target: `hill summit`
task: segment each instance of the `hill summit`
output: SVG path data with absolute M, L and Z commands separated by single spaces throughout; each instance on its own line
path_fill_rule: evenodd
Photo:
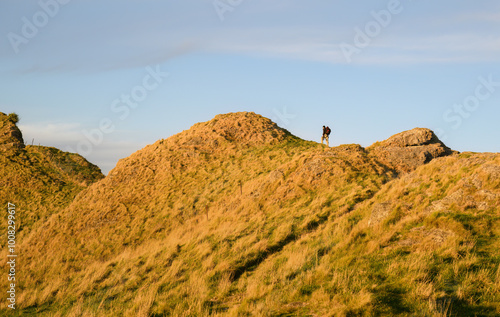
M 237 142 L 249 145 L 255 145 L 272 144 L 284 140 L 290 133 L 277 125 L 269 119 L 252 112 L 240 112 L 236 113 L 221 114 L 209 121 L 196 124 L 186 131 L 171 138 L 174 142 L 183 137 L 194 139 L 194 143 L 202 138 L 220 141 L 224 140 L 230 142 Z
M 213 151 L 233 149 L 252 146 L 259 146 L 279 143 L 292 134 L 278 126 L 270 120 L 260 115 L 250 112 L 240 112 L 236 113 L 221 114 L 207 122 L 197 123 L 189 129 L 173 136 L 167 139 L 166 142 L 169 146 L 176 147 L 180 149 L 188 149 L 204 151 Z
M 158 141 L 121 160 L 108 176 L 80 189 L 70 202 L 54 208 L 52 213 L 29 228 L 20 245 L 24 260 L 20 269 L 18 314 L 45 316 L 253 316 L 376 316 L 399 315 L 439 316 L 495 316 L 500 314 L 500 292 L 498 260 L 500 256 L 500 155 L 493 153 L 458 153 L 447 148 L 430 130 L 419 128 L 403 132 L 366 148 L 353 144 L 329 148 L 317 143 L 300 139 L 260 115 L 244 112 L 220 115 L 169 138 Z M 24 214 L 36 213 L 34 206 L 25 206 Z M 25 191 L 36 191 L 25 185 Z

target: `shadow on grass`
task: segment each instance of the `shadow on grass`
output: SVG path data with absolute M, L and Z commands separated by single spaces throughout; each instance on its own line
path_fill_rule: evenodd
M 231 281 L 235 281 L 239 279 L 244 272 L 251 271 L 254 269 L 266 259 L 271 255 L 282 250 L 286 245 L 294 241 L 296 241 L 299 236 L 293 232 L 288 235 L 284 239 L 264 250 L 252 255 L 244 261 L 236 265 L 232 271 L 231 277 Z
M 490 307 L 483 305 L 474 305 L 467 302 L 463 300 L 456 298 L 451 298 L 450 316 L 466 316 L 485 317 L 489 317 L 498 316 L 495 307 Z
M 374 299 L 374 311 L 376 316 L 398 315 L 401 314 L 410 313 L 411 311 L 410 307 L 406 304 L 404 300 L 405 290 L 401 287 L 389 284 L 385 284 L 378 287 L 373 291 Z

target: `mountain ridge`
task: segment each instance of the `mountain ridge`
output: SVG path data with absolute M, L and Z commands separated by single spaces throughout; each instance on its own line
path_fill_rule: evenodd
M 476 314 L 488 316 L 498 313 L 498 271 L 498 222 L 500 154 L 459 153 L 450 150 L 428 129 L 409 130 L 366 148 L 354 144 L 327 148 L 315 142 L 300 140 L 268 119 L 253 113 L 232 113 L 217 116 L 211 121 L 196 124 L 190 129 L 150 145 L 120 161 L 108 175 L 79 191 L 71 202 L 31 231 L 22 244 L 28 262 L 23 267 L 21 311 L 27 314 L 92 315 L 159 316 L 254 315 L 379 315 L 416 313 L 433 316 L 444 315 L 449 311 L 459 315 Z M 474 290 L 480 280 L 486 287 Z M 449 309 L 439 303 L 449 303 Z

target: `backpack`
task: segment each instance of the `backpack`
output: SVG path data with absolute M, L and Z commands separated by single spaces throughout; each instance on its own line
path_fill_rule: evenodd
M 331 131 L 331 129 L 327 126 L 325 130 L 325 133 L 328 137 L 330 135 Z

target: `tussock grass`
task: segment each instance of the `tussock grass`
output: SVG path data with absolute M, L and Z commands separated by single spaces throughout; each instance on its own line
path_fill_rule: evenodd
M 25 283 L 19 295 L 20 309 L 28 315 L 51 316 L 306 316 L 377 316 L 394 315 L 445 316 L 492 316 L 500 314 L 498 227 L 500 195 L 496 173 L 500 157 L 494 154 L 462 154 L 436 159 L 412 172 L 395 177 L 394 171 L 384 166 L 360 146 L 347 145 L 329 149 L 296 138 L 264 118 L 253 115 L 228 114 L 198 125 L 167 140 L 161 140 L 121 161 L 106 178 L 85 189 L 62 211 L 47 218 L 22 246 L 26 255 L 38 261 L 29 261 L 23 269 Z M 378 221 L 372 215 L 381 210 Z

